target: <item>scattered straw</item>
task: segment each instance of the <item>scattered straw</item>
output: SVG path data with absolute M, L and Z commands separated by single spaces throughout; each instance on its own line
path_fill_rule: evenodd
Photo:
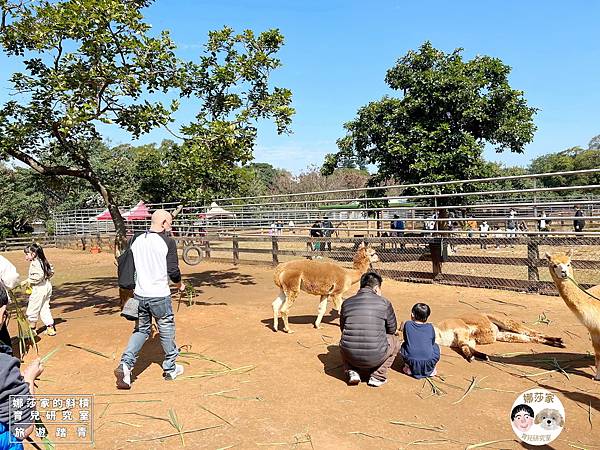
M 256 366 L 253 365 L 245 366 L 233 369 L 229 369 L 217 371 L 207 371 L 197 374 L 186 376 L 177 377 L 176 381 L 177 380 L 189 379 L 202 378 L 209 378 L 232 374 L 237 373 L 245 373 L 255 369 Z
M 112 420 L 104 423 L 103 425 L 107 423 L 115 423 L 129 426 L 137 428 L 142 428 L 142 425 L 135 424 L 128 422 L 116 420 Z
M 526 308 L 528 307 L 524 305 L 511 302 L 504 301 L 492 298 L 489 298 L 489 300 L 502 304 L 510 305 L 519 307 L 527 309 Z
M 179 355 L 180 357 L 187 358 L 195 359 L 204 360 L 210 361 L 220 365 L 230 370 L 232 370 L 232 368 L 228 365 L 227 364 L 210 357 L 199 353 L 191 352 L 180 352 Z
M 544 310 L 542 313 L 538 315 L 538 317 L 533 323 L 533 325 L 536 325 L 542 323 L 548 325 L 552 322 L 546 315 L 546 313 Z
M 222 424 L 213 426 L 183 431 L 159 436 L 155 437 L 135 439 L 129 439 L 125 441 L 131 443 L 141 442 L 145 442 L 165 439 L 170 437 L 193 433 L 217 428 L 222 427 Z
M 219 419 L 228 424 L 228 425 L 233 427 L 233 425 L 226 419 L 215 413 L 204 406 L 203 405 L 199 405 L 202 409 L 206 411 Z
M 462 303 L 467 305 L 479 311 L 480 311 L 480 308 L 477 307 L 473 305 L 472 304 L 462 300 L 458 300 L 459 303 Z
M 421 390 L 422 391 L 428 383 L 431 389 L 431 395 L 429 396 L 442 396 L 446 394 L 446 392 L 438 386 L 435 382 L 431 377 L 426 377 Z M 418 395 L 422 398 L 423 398 L 420 394 L 416 394 Z
M 154 399 L 150 400 L 128 400 L 114 401 L 108 402 L 108 404 L 112 404 L 131 403 L 151 403 L 162 402 L 162 399 Z M 100 403 L 96 403 L 96 405 L 102 405 L 107 403 L 101 402 Z
M 43 357 L 40 359 L 40 363 L 42 364 L 48 361 L 57 351 L 61 349 L 62 345 L 60 345 L 48 353 Z
M 94 394 L 95 397 L 106 396 L 129 396 L 136 395 L 134 396 L 145 395 L 164 394 L 168 393 L 172 393 L 174 391 L 151 391 L 153 392 L 149 392 L 119 393 L 104 393 Z
M 349 434 L 364 436 L 370 438 L 375 439 L 392 440 L 390 439 L 382 436 L 370 434 L 364 432 L 358 431 L 352 431 L 354 432 L 349 432 Z
M 477 377 L 473 377 L 467 389 L 461 397 L 461 398 L 451 404 L 457 404 L 464 400 L 468 394 L 472 392 L 473 390 L 477 385 Z M 487 377 L 483 377 L 478 381 L 480 382 Z
M 500 440 L 496 440 L 484 442 L 469 445 L 464 449 L 466 450 L 470 450 L 472 449 L 486 447 L 493 444 L 503 442 L 515 442 L 515 439 L 502 439 Z
M 435 439 L 431 440 L 423 439 L 419 439 L 405 444 L 407 448 L 408 447 L 412 445 L 439 445 L 449 443 L 447 442 L 457 443 L 458 441 L 447 439 Z
M 115 415 L 133 415 L 145 418 L 168 422 L 169 424 L 169 420 L 165 418 L 161 417 L 153 416 L 141 413 L 135 412 L 121 412 L 123 413 L 118 413 Z
M 183 425 L 178 418 L 177 414 L 174 410 L 170 408 L 168 411 L 170 424 L 178 431 L 180 438 L 182 446 L 185 446 L 185 443 L 183 433 Z
M 66 346 L 76 348 L 85 351 L 102 357 L 107 359 L 111 359 L 110 357 L 96 350 L 84 347 L 73 344 L 68 343 L 64 345 Z
M 394 421 L 390 421 L 391 424 L 399 425 L 408 427 L 413 428 L 432 431 L 437 432 L 444 432 L 448 431 L 443 427 L 445 426 L 435 426 L 429 425 L 410 422 Z

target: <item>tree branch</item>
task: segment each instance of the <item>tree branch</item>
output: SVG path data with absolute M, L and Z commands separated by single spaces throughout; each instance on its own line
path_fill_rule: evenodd
M 87 174 L 85 170 L 81 169 L 64 166 L 52 166 L 54 167 L 47 166 L 41 163 L 34 158 L 21 151 L 13 149 L 8 149 L 7 153 L 16 159 L 28 165 L 37 172 L 44 175 L 64 175 L 87 179 Z

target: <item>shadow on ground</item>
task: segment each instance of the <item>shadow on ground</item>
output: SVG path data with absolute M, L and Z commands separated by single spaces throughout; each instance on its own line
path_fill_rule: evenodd
M 344 369 L 342 359 L 340 353 L 340 349 L 338 345 L 328 345 L 326 353 L 319 354 L 318 357 L 323 365 L 324 373 L 330 376 L 346 383 L 347 379 Z M 403 362 L 402 358 L 399 354 L 395 359 L 390 369 L 402 373 Z M 367 381 L 372 371 L 370 370 L 359 371 L 362 380 Z
M 311 315 L 289 316 L 289 320 L 290 328 L 295 331 L 291 325 L 314 325 L 317 316 L 316 315 Z M 331 310 L 329 314 L 324 316 L 320 325 L 326 329 L 330 326 L 334 327 L 339 328 L 339 321 L 333 322 L 340 317 L 336 310 Z M 260 320 L 265 326 L 267 328 L 273 329 L 273 317 L 271 316 L 268 318 Z M 279 318 L 279 331 L 283 330 L 283 322 L 281 318 Z
M 513 366 L 524 366 L 539 369 L 536 373 L 546 370 L 556 370 L 560 373 L 561 369 L 570 374 L 578 375 L 590 380 L 590 374 L 579 369 L 588 368 L 594 365 L 594 356 L 588 354 L 559 352 L 542 352 L 540 353 L 534 353 L 523 355 L 517 355 L 510 357 L 503 357 L 490 355 L 490 362 L 493 363 L 507 364 Z
M 54 289 L 52 301 L 52 307 L 67 313 L 93 307 L 95 315 L 112 315 L 121 311 L 117 282 L 115 277 L 96 277 L 88 280 L 73 282 L 66 282 Z M 227 305 L 222 302 L 209 302 L 197 298 L 204 293 L 203 286 L 208 286 L 220 288 L 226 288 L 231 284 L 250 285 L 256 284 L 254 277 L 231 270 L 221 271 L 210 270 L 200 273 L 184 276 L 194 287 L 195 295 L 195 300 L 191 306 L 197 305 L 202 306 Z M 173 299 L 179 302 L 179 296 L 175 295 Z M 185 296 L 180 303 L 187 303 Z

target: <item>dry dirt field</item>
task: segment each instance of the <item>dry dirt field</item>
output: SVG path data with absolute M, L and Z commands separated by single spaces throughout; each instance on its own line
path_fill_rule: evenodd
M 411 305 L 420 300 L 429 303 L 434 321 L 476 309 L 509 315 L 551 335 L 563 336 L 567 348 L 557 349 L 540 345 L 499 343 L 479 348 L 489 354 L 497 354 L 493 362 L 466 362 L 450 349 L 444 347 L 435 382 L 446 394 L 434 396 L 428 383 L 404 376 L 394 364 L 387 385 L 373 389 L 363 383 L 355 387 L 345 386 L 337 344 L 340 334 L 337 317 L 325 316 L 323 330 L 312 329 L 318 299 L 302 293 L 290 314 L 294 334 L 273 333 L 271 303 L 276 294 L 269 268 L 205 263 L 190 268 L 182 263 L 183 272 L 196 291 L 195 305 L 175 302 L 177 334 L 176 343 L 219 362 L 186 358 L 184 377 L 168 383 L 161 378 L 162 351 L 157 335 L 145 344 L 135 369 L 136 379 L 130 392 L 116 391 L 113 371 L 131 333 L 132 324 L 119 316 L 114 260 L 108 252 L 95 255 L 79 251 L 50 249 L 46 252 L 56 271 L 52 307 L 58 330 L 57 337 L 40 336 L 39 351 L 41 356 L 67 342 L 99 351 L 109 358 L 64 346 L 47 362 L 38 393 L 56 394 L 95 393 L 95 449 L 170 449 L 182 447 L 178 435 L 158 440 L 127 442 L 175 433 L 168 421 L 149 417 L 167 418 L 170 407 L 177 412 L 185 431 L 217 426 L 211 429 L 185 434 L 186 448 L 232 449 L 391 449 L 406 448 L 463 449 L 472 444 L 497 440 L 486 448 L 528 448 L 516 441 L 509 422 L 510 408 L 518 393 L 539 385 L 557 393 L 566 408 L 566 424 L 562 435 L 547 448 L 600 448 L 600 383 L 593 381 L 590 337 L 560 298 L 500 291 L 385 281 L 383 294 L 393 302 L 399 320 L 409 319 Z M 16 264 L 21 274 L 27 273 L 22 251 L 3 254 Z M 437 431 L 394 425 L 390 421 L 412 422 L 441 428 Z M 459 403 L 474 376 L 478 384 Z M 550 323 L 534 323 L 544 312 Z M 34 349 L 25 358 L 27 362 L 36 356 Z M 553 360 L 566 371 L 559 373 Z M 228 372 L 224 365 L 241 370 Z M 11 322 L 11 335 L 17 332 Z

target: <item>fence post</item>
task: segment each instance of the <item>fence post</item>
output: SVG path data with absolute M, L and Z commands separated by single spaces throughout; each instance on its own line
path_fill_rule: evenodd
M 278 245 L 277 236 L 273 235 L 272 238 L 272 251 L 273 265 L 277 265 L 279 264 L 278 255 Z
M 205 258 L 211 259 L 211 253 L 210 242 L 209 240 L 205 240 Z
M 527 245 L 527 250 L 528 258 L 527 256 L 528 279 L 530 281 L 539 281 L 539 274 L 537 265 L 537 261 L 539 258 L 539 253 L 538 240 L 534 238 L 529 238 Z
M 237 265 L 238 263 L 239 265 L 239 244 L 238 237 L 237 235 L 233 235 L 233 242 L 232 240 L 233 246 L 233 264 Z
M 440 238 L 435 238 L 429 243 L 430 251 L 431 255 L 432 265 L 433 278 L 442 273 L 443 251 L 443 240 Z

